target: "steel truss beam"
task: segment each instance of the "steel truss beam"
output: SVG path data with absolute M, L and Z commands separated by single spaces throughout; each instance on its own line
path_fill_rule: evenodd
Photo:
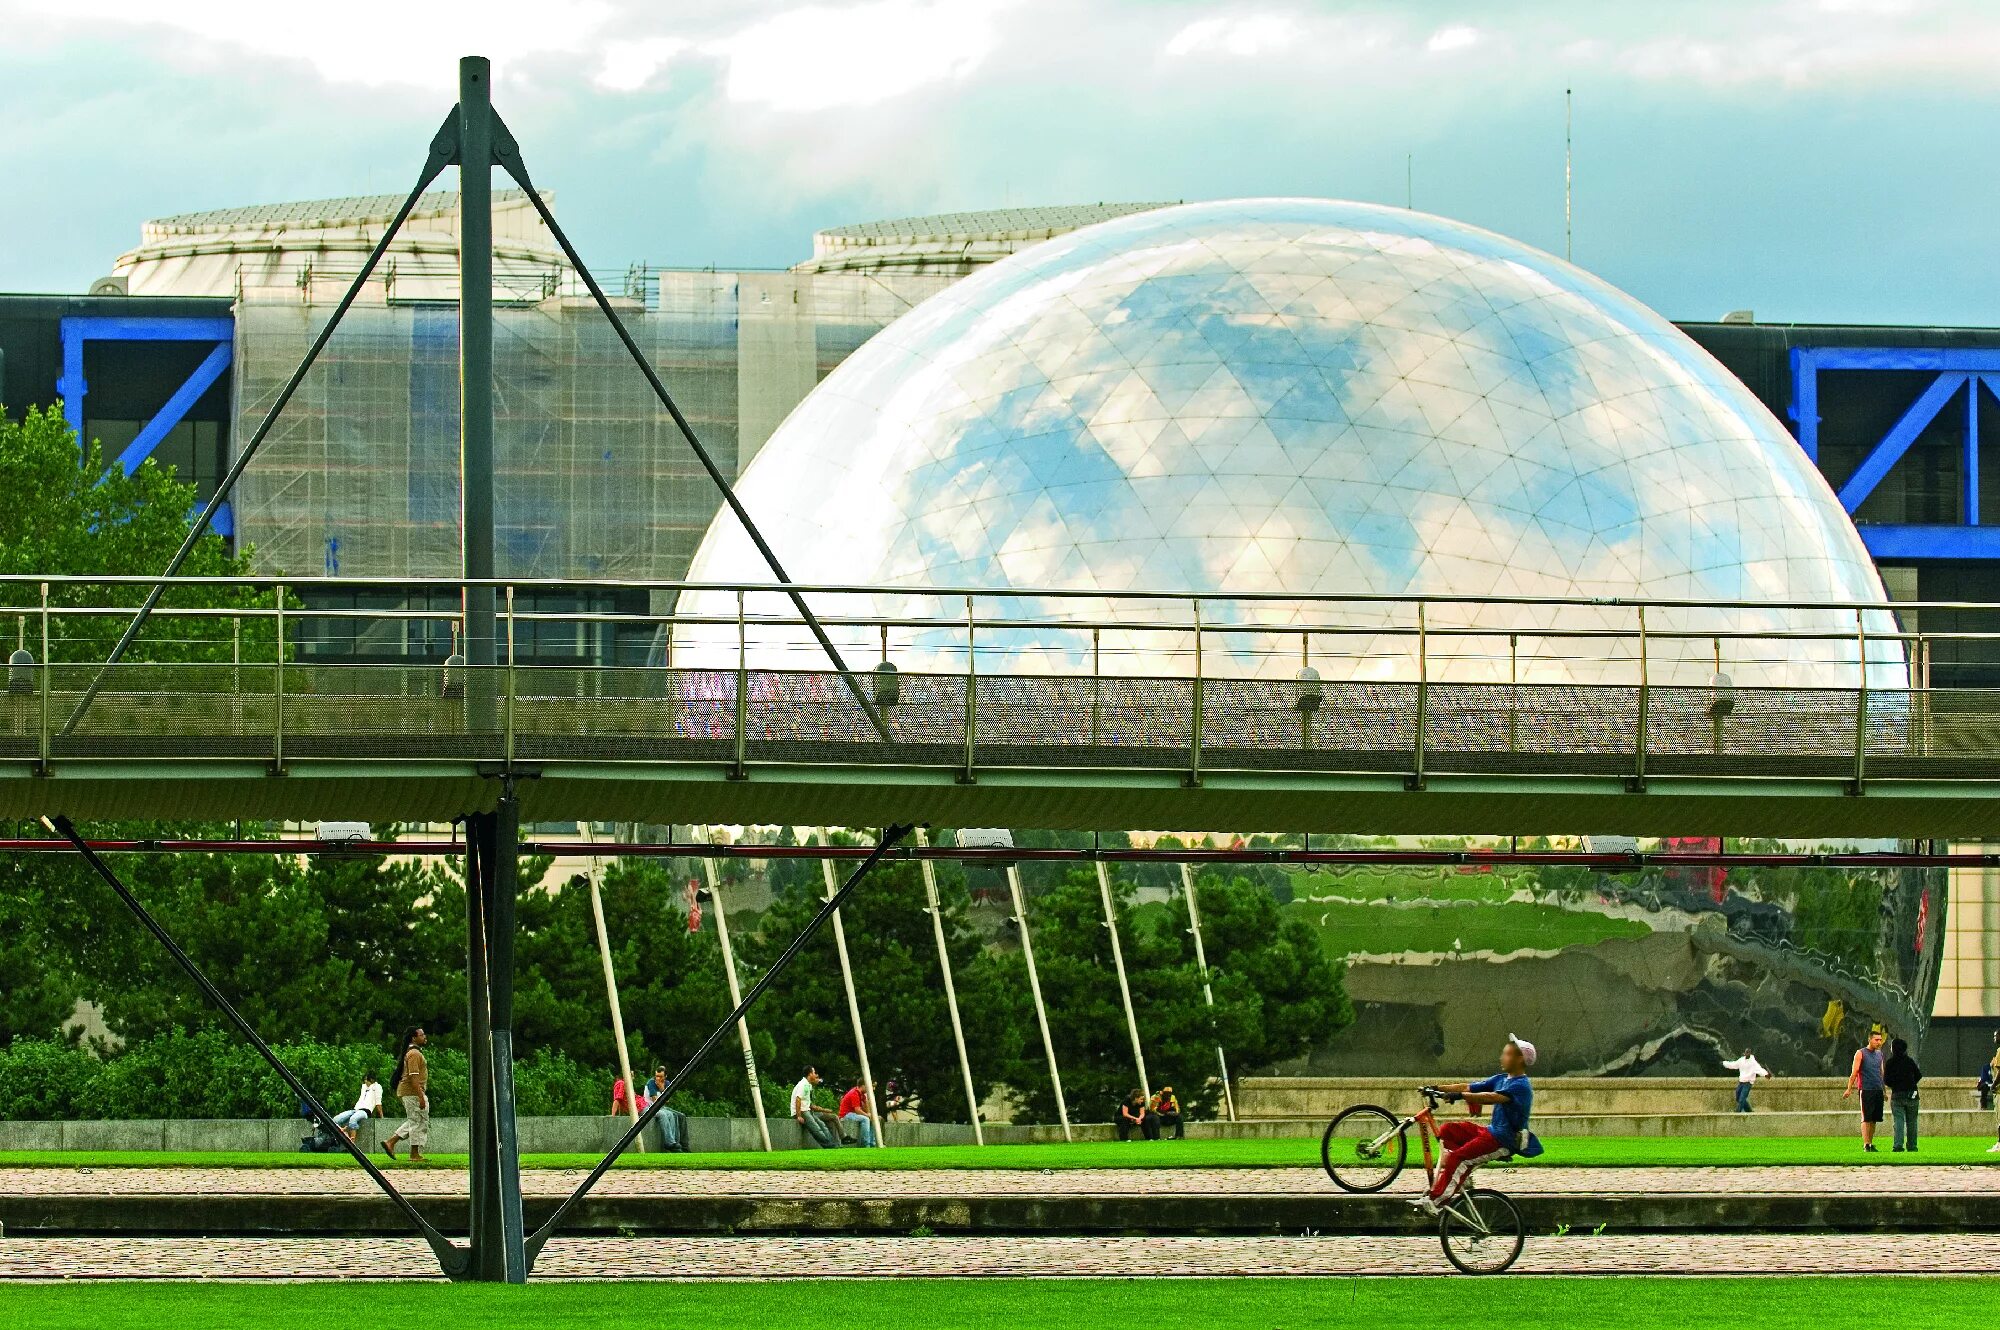
M 1801 447 L 1816 464 L 1819 456 L 1820 394 L 1819 374 L 1824 371 L 1878 371 L 1927 372 L 1935 376 L 1840 486 L 1837 497 L 1848 514 L 1854 514 L 1909 451 L 1919 437 L 1962 392 L 1965 412 L 1962 478 L 1961 520 L 1954 524 L 1866 524 L 1859 527 L 1865 544 L 1876 559 L 1980 559 L 2000 557 L 2000 533 L 1980 528 L 1979 414 L 1982 391 L 2000 396 L 2000 349 L 1800 347 L 1792 349 L 1792 399 L 1790 410 Z
M 1242 848 L 1125 849 L 902 846 L 880 856 L 893 861 L 947 861 L 999 867 L 1026 862 L 1222 865 L 1398 866 L 1409 867 L 1562 866 L 1621 872 L 1650 867 L 1884 868 L 1922 867 L 2000 868 L 2000 853 L 1961 851 L 1830 852 L 1646 851 L 1597 853 L 1553 850 L 1484 849 L 1444 850 Z M 393 855 L 414 857 L 456 855 L 466 850 L 461 842 L 415 840 L 355 842 L 287 838 L 263 840 L 206 840 L 86 841 L 95 854 L 154 853 L 237 853 L 342 857 Z M 849 861 L 873 857 L 878 851 L 868 846 L 785 846 L 749 844 L 573 842 L 524 839 L 518 849 L 526 855 L 572 856 L 584 850 L 599 858 L 664 857 Z M 70 844 L 46 839 L 0 838 L 0 853 L 70 852 Z

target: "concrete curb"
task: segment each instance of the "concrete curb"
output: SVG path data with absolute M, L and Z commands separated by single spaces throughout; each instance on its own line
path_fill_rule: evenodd
M 591 1196 L 564 1229 L 576 1234 L 896 1236 L 924 1228 L 937 1233 L 1075 1235 L 1124 1233 L 1186 1236 L 1228 1234 L 1407 1234 L 1432 1228 L 1410 1210 L 1407 1193 L 1359 1196 L 1330 1192 L 1175 1196 L 1079 1195 L 829 1196 Z M 1879 1193 L 1516 1195 L 1514 1199 L 1531 1233 L 1611 1231 L 1621 1233 L 1695 1231 L 1975 1232 L 2000 1230 L 2000 1193 Z M 408 1225 L 384 1197 L 245 1194 L 0 1197 L 0 1223 L 9 1236 L 365 1235 L 406 1233 Z M 448 1232 L 464 1232 L 467 1202 L 463 1196 L 418 1196 L 411 1199 L 426 1218 Z M 559 1198 L 530 1196 L 524 1204 L 531 1227 L 548 1217 Z

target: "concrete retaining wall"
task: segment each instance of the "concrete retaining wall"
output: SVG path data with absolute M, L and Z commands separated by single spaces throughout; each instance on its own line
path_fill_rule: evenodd
M 1614 1078 L 1552 1077 L 1535 1079 L 1535 1116 L 1720 1114 L 1733 1112 L 1736 1086 L 1735 1078 Z M 1355 1103 L 1376 1103 L 1400 1112 L 1416 1106 L 1413 1084 L 1408 1078 L 1243 1077 L 1236 1085 L 1238 1112 L 1250 1118 L 1302 1118 L 1322 1120 Z M 1759 1111 L 1806 1112 L 1841 1109 L 1845 1081 L 1835 1078 L 1767 1078 L 1753 1089 L 1753 1104 Z M 1929 1078 L 1922 1085 L 1926 1109 L 1975 1109 L 1974 1081 L 1968 1078 Z
M 0 1121 L 0 1151 L 176 1151 L 296 1152 L 305 1127 L 298 1119 L 35 1122 Z M 1793 1111 L 1666 1113 L 1544 1112 L 1538 1093 L 1535 1120 L 1538 1132 L 1553 1144 L 1566 1136 L 1703 1137 L 1839 1137 L 1857 1132 L 1855 1107 Z M 523 1153 L 602 1155 L 626 1129 L 626 1119 L 606 1117 L 522 1117 L 518 1124 Z M 1190 1139 L 1317 1140 L 1333 1109 L 1323 1115 L 1189 1124 Z M 688 1121 L 689 1149 L 700 1154 L 762 1150 L 754 1118 L 695 1118 Z M 1952 1099 L 1927 1093 L 1920 1125 L 1930 1137 L 1992 1135 L 1996 1123 L 1992 1112 L 1946 1106 Z M 886 1143 L 892 1146 L 965 1145 L 973 1143 L 968 1124 L 885 1123 Z M 1061 1142 L 1060 1127 L 987 1124 L 983 1132 L 990 1145 Z M 440 1155 L 465 1152 L 465 1119 L 434 1119 L 429 1148 Z M 779 1150 L 813 1149 L 796 1123 L 787 1118 L 769 1120 L 773 1146 Z M 1411 1110 L 1407 1086 L 1397 1085 L 1402 1095 L 1354 1090 L 1342 1103 L 1375 1102 L 1400 1113 Z M 376 1120 L 363 1128 L 359 1141 L 370 1150 L 399 1123 L 394 1118 Z M 1115 1138 L 1111 1124 L 1074 1124 L 1073 1140 L 1108 1141 Z
M 1219 1192 L 1179 1194 L 1163 1205 L 1160 1197 L 1117 1193 L 1045 1195 L 1001 1194 L 847 1196 L 701 1195 L 591 1195 L 566 1217 L 566 1233 L 907 1235 L 921 1227 L 940 1233 L 1100 1234 L 1375 1233 L 1427 1236 L 1437 1230 L 1410 1211 L 1407 1194 L 1351 1195 L 1325 1191 L 1258 1194 Z M 1524 1193 L 1512 1195 L 1531 1234 L 1547 1235 L 1564 1225 L 1583 1233 L 1601 1225 L 1617 1232 L 1969 1232 L 2000 1227 L 2000 1192 L 1962 1190 L 1948 1193 L 1598 1194 Z M 0 1195 L 0 1225 L 9 1236 L 76 1234 L 171 1235 L 271 1234 L 308 1235 L 408 1234 L 408 1221 L 379 1194 Z M 410 1198 L 425 1218 L 449 1234 L 465 1232 L 467 1198 L 427 1193 Z M 544 1223 L 560 1198 L 529 1195 L 523 1205 L 529 1227 Z M 1508 1191 L 1503 1168 L 1487 1183 Z
M 296 1152 L 308 1129 L 301 1118 L 278 1119 L 156 1120 L 0 1121 L 0 1151 L 187 1151 Z M 598 1155 L 610 1150 L 629 1125 L 626 1118 L 594 1117 L 523 1117 L 518 1120 L 520 1149 L 529 1154 L 570 1153 Z M 758 1151 L 763 1147 L 755 1118 L 689 1118 L 687 1143 L 693 1152 Z M 885 1142 L 892 1146 L 972 1144 L 972 1130 L 967 1124 L 895 1122 L 885 1124 Z M 463 1153 L 466 1148 L 466 1119 L 433 1118 L 429 1148 L 440 1154 Z M 775 1149 L 815 1149 L 792 1118 L 773 1118 L 768 1124 Z M 1042 1129 L 992 1124 L 984 1128 L 988 1142 L 1022 1143 L 1042 1138 Z M 359 1143 L 371 1151 L 401 1123 L 399 1118 L 372 1119 L 359 1133 Z M 1059 1129 L 1049 1130 L 1049 1139 L 1060 1139 Z

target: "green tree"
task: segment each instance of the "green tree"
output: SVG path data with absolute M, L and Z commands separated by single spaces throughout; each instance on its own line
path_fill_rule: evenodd
M 1284 918 L 1266 888 L 1245 878 L 1202 877 L 1197 886 L 1216 1006 L 1206 1005 L 1183 900 L 1176 892 L 1167 902 L 1134 906 L 1135 884 L 1114 873 L 1111 882 L 1122 948 L 1152 1086 L 1173 1084 L 1191 1116 L 1214 1116 L 1219 1107 L 1217 1044 L 1228 1054 L 1234 1074 L 1299 1054 L 1353 1020 L 1339 966 L 1328 960 L 1309 925 Z M 1028 908 L 1040 978 L 1072 1118 L 1102 1121 L 1138 1081 L 1094 869 L 1073 869 L 1060 885 L 1031 899 Z M 1017 1064 L 1024 1117 L 1047 1122 L 1056 1115 L 1052 1089 L 1039 1059 L 1023 1058 Z
M 842 915 L 874 1077 L 919 1104 L 925 1118 L 936 1121 L 968 1121 L 969 1116 L 919 864 L 906 861 L 879 865 L 845 902 Z M 1017 966 L 986 948 L 968 921 L 969 892 L 959 867 L 940 863 L 935 868 L 941 911 L 976 1092 L 983 1099 L 995 1086 L 1015 1084 L 1031 1016 Z M 790 1084 L 808 1064 L 817 1066 L 830 1082 L 860 1071 L 830 921 L 773 986 L 750 1021 L 772 1039 L 775 1056 L 767 1061 L 766 1097 L 775 1112 L 783 1113 Z M 764 971 L 823 904 L 824 882 L 814 864 L 816 890 L 801 879 L 770 908 L 743 949 L 749 978 Z
M 0 633 L 11 629 L 4 650 L 22 644 L 39 659 L 42 649 L 42 576 L 158 575 L 187 534 L 196 490 L 150 459 L 130 475 L 106 461 L 98 442 L 83 447 L 59 414 L 30 409 L 19 422 L 0 415 L 0 490 L 14 499 L 0 509 L 0 575 L 28 579 L 0 585 Z M 88 990 L 77 949 L 104 911 L 117 909 L 79 864 L 37 856 L 19 856 L 0 864 L 0 1041 L 53 1034 Z M 49 589 L 49 658 L 82 664 L 101 659 L 126 623 L 125 615 L 63 614 L 83 606 L 136 606 L 145 588 L 54 584 Z M 132 650 L 133 661 L 228 660 L 235 643 L 226 619 L 157 619 Z M 162 602 L 168 607 L 251 611 L 269 603 L 269 597 L 227 588 L 178 587 Z M 222 539 L 209 534 L 197 544 L 183 571 L 189 575 L 241 575 L 248 561 L 230 556 Z M 242 634 L 246 659 L 269 658 L 271 636 L 252 618 Z M 189 834 L 191 828 L 100 827 L 104 835 Z M 73 669 L 52 681 L 59 691 L 80 687 L 88 675 Z M 17 700 L 13 733 L 33 735 L 34 719 L 22 714 Z M 148 938 L 132 954 L 153 954 Z
M 386 1050 L 405 1026 L 420 1023 L 444 1039 L 464 1024 L 463 888 L 444 869 L 371 857 L 363 859 L 191 854 L 127 857 L 117 867 L 130 888 L 265 1038 L 377 1044 Z M 144 1040 L 171 1032 L 225 1028 L 222 1015 L 206 1003 L 181 970 L 94 878 L 75 865 L 74 899 L 87 908 L 79 941 L 84 994 L 97 1004 L 109 1029 L 121 1039 Z
M 600 888 L 634 1075 L 642 1079 L 658 1064 L 673 1075 L 731 1008 L 712 919 L 698 933 L 687 928 L 685 877 L 674 872 L 679 861 L 619 860 L 606 869 Z M 521 926 L 517 943 L 516 1049 L 559 1053 L 580 1066 L 607 1105 L 617 1058 L 587 882 L 579 877 L 555 890 L 524 892 L 519 911 Z M 683 1089 L 685 1097 L 746 1112 L 750 1101 L 733 1039 L 710 1057 Z M 771 1042 L 752 1021 L 760 1061 L 772 1056 Z

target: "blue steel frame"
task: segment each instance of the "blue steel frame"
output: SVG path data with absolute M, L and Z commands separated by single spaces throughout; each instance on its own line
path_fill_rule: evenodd
M 1908 451 L 1921 434 L 1962 391 L 1966 413 L 1964 483 L 1962 521 L 1956 525 L 1861 524 L 1857 527 L 1872 556 L 1879 560 L 1951 560 L 2000 559 L 2000 527 L 1980 526 L 1978 405 L 1981 388 L 2000 397 L 2000 349 L 1863 348 L 1818 346 L 1792 348 L 1792 415 L 1800 446 L 1816 464 L 1819 450 L 1818 374 L 1822 371 L 1913 371 L 1934 373 L 1933 380 L 1870 451 L 1837 493 L 1843 508 L 1852 515 Z
M 127 476 L 134 472 L 232 363 L 234 325 L 231 317 L 107 316 L 72 316 L 60 320 L 64 368 L 56 386 L 66 420 L 83 441 L 85 419 L 84 402 L 88 388 L 83 368 L 86 341 L 180 341 L 213 343 L 211 351 L 118 456 L 117 462 Z M 224 537 L 233 536 L 233 516 L 226 502 L 216 513 L 211 526 Z

